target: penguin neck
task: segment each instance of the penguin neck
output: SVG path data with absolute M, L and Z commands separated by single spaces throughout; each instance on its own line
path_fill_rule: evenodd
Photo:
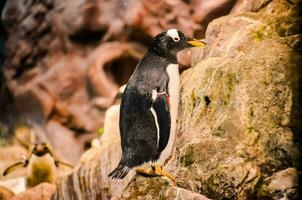
M 153 50 L 149 50 L 146 54 L 145 56 L 147 57 L 147 56 L 153 59 L 158 60 L 158 59 L 160 60 L 167 61 L 167 62 L 172 64 L 176 64 L 178 63 L 177 61 L 177 57 L 167 53 L 159 52 Z

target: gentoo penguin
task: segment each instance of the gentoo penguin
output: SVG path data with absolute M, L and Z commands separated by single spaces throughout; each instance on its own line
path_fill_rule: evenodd
M 122 156 L 117 168 L 108 175 L 114 179 L 123 179 L 131 169 L 135 168 L 138 173 L 149 175 L 162 175 L 174 180 L 172 176 L 163 170 L 162 167 L 170 155 L 175 137 L 175 128 L 178 109 L 179 93 L 179 70 L 177 62 L 177 53 L 185 48 L 197 46 L 205 46 L 204 42 L 192 39 L 186 36 L 182 32 L 175 29 L 171 29 L 157 35 L 151 42 L 150 47 L 138 64 L 130 78 L 123 94 L 120 110 L 120 129 Z
M 56 167 L 60 166 L 58 165 L 63 165 L 72 168 L 72 166 L 68 164 L 54 158 L 52 151 L 48 143 L 43 143 L 39 144 L 34 144 L 30 150 L 28 157 L 23 159 L 23 160 L 14 164 L 10 166 L 3 172 L 3 176 L 5 176 L 10 173 L 21 167 L 26 167 L 26 183 L 27 187 L 33 187 L 43 182 L 55 183 L 55 181 L 57 177 L 57 172 Z

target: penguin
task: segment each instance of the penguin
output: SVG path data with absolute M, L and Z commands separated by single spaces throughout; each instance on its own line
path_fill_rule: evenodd
M 184 35 L 184 33 L 176 29 L 171 29 L 158 35 L 152 40 L 148 50 L 137 65 L 126 86 L 122 99 L 120 110 L 120 118 L 119 123 L 121 142 L 122 155 L 118 165 L 108 176 L 114 179 L 121 179 L 125 177 L 131 169 L 135 168 L 137 173 L 145 175 L 152 175 L 165 176 L 175 181 L 175 180 L 169 173 L 164 171 L 162 167 L 170 156 L 175 137 L 176 121 L 178 109 L 179 95 L 179 69 L 177 61 L 177 53 L 185 48 L 206 46 L 203 41 L 195 40 Z
M 3 172 L 3 177 L 21 167 L 26 168 L 26 186 L 30 188 L 35 186 L 43 182 L 54 183 L 57 177 L 57 173 L 56 166 L 63 165 L 72 168 L 72 166 L 55 158 L 50 147 L 48 143 L 39 143 L 32 146 L 29 153 L 28 157 L 10 166 Z

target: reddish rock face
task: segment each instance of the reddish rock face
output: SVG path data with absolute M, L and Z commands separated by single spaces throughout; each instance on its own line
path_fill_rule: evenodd
M 144 53 L 152 37 L 161 32 L 171 28 L 177 28 L 189 35 L 199 37 L 203 36 L 208 22 L 215 17 L 227 13 L 234 4 L 234 0 L 226 0 L 214 2 L 195 0 L 191 1 L 151 0 L 144 0 L 140 1 L 130 0 L 123 1 L 117 0 L 110 1 L 102 0 L 74 0 L 56 1 L 52 0 L 30 1 L 20 0 L 18 1 L 7 1 L 3 13 L 3 23 L 8 35 L 6 46 L 6 58 L 4 66 L 4 71 L 7 87 L 12 96 L 15 103 L 3 114 L 4 118 L 10 118 L 10 125 L 21 123 L 38 124 L 52 142 L 59 134 L 74 135 L 94 132 L 103 125 L 104 110 L 112 104 L 119 86 L 126 83 L 137 63 Z M 190 66 L 190 55 L 186 53 L 180 56 L 180 62 L 185 66 Z M 57 129 L 53 122 L 63 127 L 58 134 Z M 63 140 L 56 140 L 57 146 L 63 146 L 58 144 Z

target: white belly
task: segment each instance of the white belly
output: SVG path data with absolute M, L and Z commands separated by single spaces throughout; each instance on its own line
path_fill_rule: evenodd
M 167 72 L 169 77 L 169 81 L 168 85 L 170 97 L 170 105 L 171 125 L 170 134 L 168 143 L 164 150 L 162 151 L 158 161 L 159 164 L 164 165 L 165 161 L 168 159 L 171 154 L 175 138 L 176 130 L 176 122 L 178 113 L 179 95 L 179 69 L 178 64 L 169 64 L 167 68 Z

